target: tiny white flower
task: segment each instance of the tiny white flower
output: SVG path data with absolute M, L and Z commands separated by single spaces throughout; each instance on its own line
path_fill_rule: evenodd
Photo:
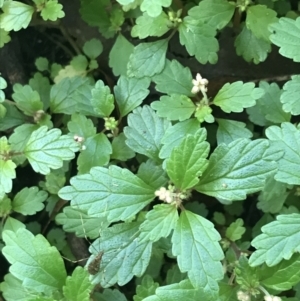
M 190 91 L 194 94 L 198 93 L 199 91 L 206 92 L 207 92 L 207 87 L 206 87 L 208 84 L 209 83 L 207 79 L 201 77 L 200 73 L 197 73 L 196 77 L 197 78 L 192 80 L 193 86 L 192 90 Z
M 273 296 L 271 295 L 269 296 L 264 296 L 264 300 L 267 301 L 281 301 L 283 300 L 279 297 L 277 296 Z
M 84 141 L 84 137 L 82 137 L 78 135 L 75 134 L 73 138 L 76 142 L 81 143 Z
M 242 291 L 238 291 L 237 294 L 237 299 L 241 301 L 250 301 L 250 297 L 247 293 Z
M 165 187 L 161 187 L 160 189 L 155 191 L 155 197 L 156 195 L 159 199 L 168 203 L 171 203 L 173 200 L 171 191 L 167 190 Z

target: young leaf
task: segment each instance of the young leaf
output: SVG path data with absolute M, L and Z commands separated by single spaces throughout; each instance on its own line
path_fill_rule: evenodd
M 191 91 L 193 86 L 192 81 L 193 78 L 190 69 L 181 65 L 177 60 L 166 60 L 166 64 L 165 67 L 161 73 L 156 75 L 152 78 L 156 85 L 155 89 L 159 92 L 165 93 L 170 95 L 173 94 L 177 94 L 189 96 L 195 96 Z
M 252 246 L 256 248 L 256 250 L 251 256 L 248 263 L 252 266 L 257 266 L 265 262 L 269 267 L 275 266 L 277 264 L 283 259 L 289 260 L 293 254 L 300 251 L 300 214 L 295 214 L 281 215 L 277 216 L 276 220 L 266 225 L 261 228 L 262 234 L 259 235 L 251 242 Z
M 76 176 L 70 180 L 71 186 L 66 186 L 59 191 L 59 196 L 66 200 L 72 200 L 72 204 L 81 210 L 85 211 L 90 215 L 94 215 L 99 214 L 100 217 L 104 212 L 109 222 L 124 220 L 131 218 L 154 199 L 154 189 L 128 170 L 115 166 L 110 166 L 109 168 L 97 167 L 92 168 L 88 174 Z
M 177 207 L 167 204 L 161 204 L 159 205 L 155 205 L 152 210 L 149 211 L 146 216 L 146 220 L 141 224 L 140 229 L 141 233 L 140 238 L 140 242 L 149 241 L 149 240 L 153 242 L 158 241 L 162 237 L 167 237 L 170 233 L 175 227 L 179 217 L 178 216 Z
M 47 240 L 41 235 L 34 236 L 31 232 L 23 228 L 21 228 L 14 232 L 7 230 L 2 233 L 5 246 L 2 250 L 3 254 L 11 264 L 10 271 L 15 277 L 22 281 L 22 285 L 30 291 L 41 292 L 47 295 L 56 294 L 61 290 L 66 278 L 66 271 L 61 257 L 56 248 L 50 246 Z
M 300 176 L 298 171 L 300 162 L 300 146 L 294 141 L 299 141 L 300 137 L 300 130 L 296 128 L 293 124 L 287 122 L 281 123 L 281 128 L 277 126 L 272 126 L 266 129 L 266 135 L 274 146 L 279 150 L 283 150 L 284 152 L 283 156 L 278 161 L 278 170 L 275 176 L 276 180 L 284 183 L 291 184 L 300 185 Z
M 179 122 L 172 126 L 167 129 L 161 141 L 163 145 L 159 153 L 159 157 L 162 159 L 168 158 L 175 147 L 177 147 L 188 134 L 194 135 L 197 131 L 199 128 L 199 123 L 194 117 L 193 119 L 189 119 L 183 122 Z
M 9 36 L 9 32 L 5 31 L 4 29 L 0 28 L 0 48 L 1 48 L 6 44 L 11 41 L 11 37 Z M 5 100 L 1 97 L 0 99 L 3 99 L 3 101 Z M 0 18 L 1 20 L 1 16 L 0 14 Z
M 283 92 L 280 98 L 280 100 L 283 105 L 282 106 L 282 110 L 283 108 L 284 112 L 290 113 L 293 115 L 299 115 L 300 113 L 300 104 L 299 106 L 300 98 L 299 96 L 300 92 L 300 87 L 299 89 L 300 81 L 300 75 L 296 75 L 291 77 L 291 80 L 286 82 L 283 87 Z M 286 120 L 284 121 L 288 121 L 290 120 Z
M 41 12 L 41 17 L 42 17 L 44 21 L 50 20 L 51 21 L 57 21 L 58 18 L 62 18 L 66 15 L 65 14 L 62 9 L 63 8 L 62 4 L 59 4 L 57 0 L 47 0 L 44 4 L 44 6 Z
M 140 285 L 137 285 L 136 290 L 136 295 L 133 296 L 133 300 L 136 301 L 142 301 L 147 297 L 153 294 L 155 294 L 155 290 L 159 287 L 159 284 L 153 281 L 153 280 L 149 275 L 145 275 L 142 280 Z
M 214 151 L 209 160 L 209 164 L 202 176 L 200 182 L 196 188 L 199 192 L 222 199 L 229 200 L 241 200 L 245 199 L 247 194 L 259 191 L 264 187 L 266 177 L 272 172 L 276 170 L 277 164 L 269 158 L 268 150 L 269 144 L 267 140 L 262 139 L 253 141 L 249 141 L 248 139 L 239 139 L 234 141 L 227 146 L 223 144 L 219 145 Z
M 169 95 L 171 96 L 162 96 L 160 97 L 160 101 L 155 101 L 151 103 L 151 107 L 155 110 L 156 110 L 159 117 L 165 117 L 169 120 L 177 120 L 182 121 L 188 119 L 194 112 L 196 108 L 194 104 L 191 100 L 191 99 L 184 95 L 174 94 Z
M 240 240 L 243 234 L 245 233 L 246 229 L 243 225 L 245 225 L 244 224 L 243 220 L 239 218 L 235 222 L 231 223 L 229 227 L 226 230 L 226 237 L 231 241 L 235 241 Z
M 125 142 L 126 138 L 123 132 L 116 137 L 115 136 L 112 142 L 112 153 L 110 157 L 112 159 L 123 161 L 125 161 L 135 156 L 135 152 L 131 149 L 129 148 Z
M 17 1 L 5 1 L 2 7 L 1 8 L 3 12 L 0 16 L 0 28 L 2 28 L 6 31 L 8 32 L 12 30 L 14 31 L 18 31 L 23 28 L 27 28 L 31 20 L 32 16 L 34 12 L 34 7 Z
M 76 114 L 72 114 L 71 119 L 68 123 L 67 125 L 69 132 L 73 134 L 73 135 L 77 135 L 85 139 L 92 136 L 96 134 L 96 129 L 91 119 L 89 119 L 85 116 L 81 114 L 75 113 Z
M 149 92 L 148 88 L 151 82 L 149 78 L 142 78 L 140 79 L 131 77 L 131 78 L 122 75 L 119 79 L 116 86 L 114 88 L 115 95 L 119 110 L 122 117 L 126 116 L 130 112 L 141 104 L 144 99 L 148 96 Z
M 222 143 L 229 145 L 231 142 L 240 138 L 252 138 L 253 135 L 251 131 L 246 128 L 246 124 L 242 122 L 232 120 L 220 119 L 216 119 L 219 125 L 217 132 L 217 139 L 218 145 Z
M 211 26 L 219 30 L 225 27 L 230 21 L 234 13 L 235 6 L 231 3 L 224 0 L 205 0 L 200 2 L 198 6 L 192 7 L 188 12 L 189 15 L 194 18 L 200 20 L 204 23 L 206 23 Z
M 276 16 L 278 14 L 273 10 L 266 7 L 268 6 L 258 4 L 258 5 L 249 6 L 247 10 L 246 25 L 249 30 L 251 30 L 254 35 L 258 38 L 264 39 L 265 41 L 269 41 L 269 39 L 270 33 L 268 29 L 268 25 L 272 24 L 278 20 Z
M 183 191 L 193 187 L 199 182 L 199 178 L 207 167 L 208 163 L 207 157 L 210 149 L 209 143 L 205 141 L 207 133 L 205 129 L 201 129 L 194 135 L 187 135 L 178 146 L 173 149 L 171 154 L 166 163 L 166 170 L 171 180 L 177 188 Z
M 219 289 L 217 281 L 223 278 L 223 273 L 221 261 L 224 257 L 223 252 L 218 242 L 221 238 L 218 232 L 214 228 L 213 224 L 204 218 L 186 210 L 182 212 L 178 221 L 172 237 L 172 252 L 177 258 L 178 264 L 181 272 L 187 272 L 190 280 L 194 287 L 203 290 L 203 297 L 208 299 L 215 300 L 218 296 L 218 291 Z
M 103 81 L 99 80 L 98 80 L 95 85 L 95 86 L 91 91 L 92 94 L 91 103 L 94 108 L 94 111 L 102 117 L 109 117 L 114 108 L 114 96 L 112 95 L 109 87 L 104 85 Z
M 38 70 L 42 72 L 44 71 L 48 71 L 49 69 L 49 62 L 47 58 L 43 57 L 38 57 L 35 61 L 35 65 L 37 69 Z
M 156 17 L 160 15 L 162 11 L 162 7 L 168 7 L 171 5 L 172 1 L 173 0 L 144 0 L 141 5 L 140 8 L 142 12 L 147 12 L 149 16 L 154 17 Z
M 110 159 L 110 155 L 112 152 L 112 147 L 110 142 L 104 133 L 100 133 L 88 138 L 84 144 L 87 149 L 82 150 L 77 161 L 79 174 L 88 173 L 92 167 L 97 166 L 104 166 L 108 164 Z
M 253 60 L 254 63 L 257 64 L 266 60 L 268 53 L 271 52 L 271 44 L 270 42 L 263 39 L 257 38 L 245 25 L 242 30 L 238 36 L 237 37 L 234 44 L 236 48 L 236 54 L 243 57 L 245 61 L 250 62 Z
M 163 35 L 170 30 L 172 23 L 169 19 L 169 18 L 167 14 L 163 12 L 159 15 L 155 17 L 151 17 L 145 12 L 143 15 L 139 16 L 136 20 L 136 25 L 133 26 L 131 32 L 131 36 L 134 37 L 139 37 L 139 39 L 143 39 L 149 36 L 155 36 L 159 37 Z
M 166 131 L 170 126 L 170 122 L 164 119 L 158 117 L 152 109 L 148 106 L 136 108 L 128 117 L 128 126 L 124 128 L 124 133 L 127 139 L 126 144 L 133 150 L 138 153 L 143 154 L 155 161 L 159 161 L 158 155 L 160 150 L 161 140 Z
M 226 83 L 217 94 L 214 99 L 213 103 L 221 108 L 224 112 L 228 113 L 235 112 L 242 112 L 244 108 L 247 108 L 255 105 L 255 100 L 263 96 L 265 92 L 260 88 L 256 88 L 254 83 L 244 83 L 241 81 L 230 83 Z
M 0 131 L 4 131 L 13 127 L 15 127 L 24 123 L 27 121 L 25 117 L 15 106 L 3 103 L 5 104 L 3 105 L 6 110 L 6 114 L 5 114 L 4 118 L 0 118 Z
M 208 62 L 212 64 L 216 63 L 218 59 L 217 54 L 219 47 L 218 42 L 215 37 L 216 33 L 215 29 L 209 25 L 204 23 L 200 20 L 188 16 L 184 18 L 183 24 L 182 22 L 179 27 L 180 43 L 186 47 L 187 52 L 191 55 L 195 55 L 196 58 L 200 63 L 205 64 Z
M 276 46 L 280 47 L 279 52 L 282 55 L 288 58 L 293 59 L 294 62 L 300 62 L 299 45 L 300 47 L 300 19 L 298 18 L 295 20 L 289 18 L 281 17 L 277 22 L 270 25 L 269 30 L 273 33 L 270 35 L 270 39 Z
M 48 195 L 47 192 L 44 191 L 35 186 L 36 187 L 29 187 L 31 188 L 26 187 L 16 194 L 13 200 L 12 205 L 13 211 L 20 213 L 24 215 L 33 215 L 37 212 L 41 211 L 44 207 L 44 206 L 43 202 L 47 199 Z
M 101 54 L 103 50 L 103 46 L 100 40 L 94 38 L 86 42 L 85 43 L 83 47 L 83 51 L 85 55 L 91 59 L 95 59 Z
M 46 174 L 50 172 L 50 168 L 55 169 L 62 167 L 64 160 L 69 160 L 75 158 L 75 152 L 79 150 L 79 146 L 72 137 L 65 135 L 61 135 L 61 131 L 58 129 L 54 129 L 47 131 L 47 127 L 43 126 L 37 130 L 32 133 L 28 141 L 24 150 L 24 153 L 31 165 L 34 170 L 39 173 Z
M 66 283 L 63 289 L 64 296 L 69 300 L 76 301 L 90 301 L 90 293 L 91 293 L 93 289 L 93 285 L 92 284 L 89 280 L 89 276 L 88 272 L 84 269 L 79 266 L 73 271 L 72 276 L 68 276 L 66 279 Z
M 127 73 L 129 77 L 135 77 L 140 78 L 147 77 L 151 77 L 161 72 L 165 66 L 166 54 L 168 43 L 167 39 L 163 39 L 158 41 L 145 43 L 141 43 L 135 47 L 133 52 L 130 56 L 127 68 Z
M 99 268 L 99 270 L 92 278 L 92 283 L 99 283 L 103 288 L 113 286 L 116 282 L 120 285 L 124 285 L 130 281 L 134 275 L 139 276 L 140 277 L 145 271 L 149 263 L 151 255 L 152 243 L 148 242 L 141 243 L 136 236 L 138 232 L 139 223 L 134 223 L 118 224 L 102 231 L 101 237 L 96 240 L 90 248 L 90 252 L 93 254 L 90 258 L 88 264 L 93 261 L 96 256 L 101 252 L 103 252 L 103 254 Z

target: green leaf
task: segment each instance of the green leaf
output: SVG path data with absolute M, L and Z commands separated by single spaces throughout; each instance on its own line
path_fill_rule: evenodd
M 156 83 L 155 89 L 159 92 L 165 93 L 170 95 L 173 94 L 179 94 L 189 96 L 195 96 L 191 91 L 193 86 L 192 81 L 193 78 L 190 70 L 188 67 L 184 67 L 176 60 L 166 60 L 166 64 L 165 67 L 161 73 L 154 76 L 152 80 Z
M 65 15 L 65 14 L 62 10 L 63 7 L 61 3 L 60 5 L 57 0 L 47 0 L 44 5 L 44 7 L 41 12 L 41 17 L 42 17 L 44 21 L 50 20 L 51 21 L 55 21 L 59 18 L 63 18 Z
M 64 231 L 69 232 L 75 232 L 77 237 L 88 237 L 92 239 L 98 238 L 101 230 L 109 225 L 105 217 L 103 218 L 96 216 L 88 215 L 83 211 L 79 210 L 76 204 L 74 208 L 69 206 L 64 208 L 62 213 L 57 214 L 55 220 L 57 223 L 63 226 Z
M 270 267 L 263 265 L 258 271 L 259 278 L 262 285 L 268 288 L 280 291 L 290 290 L 295 285 L 300 282 L 300 261 L 299 254 L 294 254 L 291 259 L 282 261 L 276 266 Z
M 89 275 L 87 271 L 82 268 L 82 267 L 79 266 L 73 271 L 72 276 L 68 276 L 66 279 L 66 283 L 63 289 L 64 296 L 69 300 L 76 301 L 90 301 L 90 295 L 93 289 L 93 285 L 92 284 L 89 280 Z
M 93 254 L 90 258 L 88 264 L 93 261 L 99 252 L 103 252 L 99 270 L 96 275 L 92 276 L 92 283 L 99 283 L 103 288 L 112 286 L 116 283 L 122 286 L 129 282 L 132 278 L 135 275 L 139 277 L 144 273 L 149 263 L 151 255 L 152 243 L 148 242 L 141 243 L 138 239 L 134 239 L 138 232 L 139 223 L 128 223 L 126 224 L 118 224 L 102 231 L 101 237 L 96 240 L 91 247 L 90 250 Z
M 4 30 L 5 29 L 0 28 L 0 48 L 1 48 L 6 44 L 11 41 L 11 37 L 9 36 L 9 32 Z M 0 14 L 0 18 L 1 20 L 1 16 Z
M 86 56 L 79 54 L 81 55 L 74 56 L 71 61 L 70 64 L 71 67 L 77 72 L 77 71 L 83 74 L 84 74 L 88 66 L 88 61 L 86 57 Z
M 192 135 L 187 135 L 182 141 L 179 145 L 172 150 L 171 154 L 166 163 L 166 169 L 169 176 L 171 180 L 177 188 L 183 191 L 193 187 L 199 182 L 199 178 L 208 166 L 208 160 L 206 159 L 208 155 L 210 147 L 208 142 L 205 141 L 207 134 L 205 129 L 200 129 L 196 134 Z
M 225 27 L 230 21 L 234 13 L 235 7 L 232 3 L 224 0 L 205 0 L 200 2 L 198 6 L 195 6 L 188 11 L 188 14 L 195 19 L 201 20 L 202 22 L 207 24 L 219 30 Z
M 43 174 L 47 174 L 50 172 L 50 168 L 55 169 L 62 167 L 64 160 L 72 160 L 75 156 L 75 152 L 79 150 L 79 146 L 72 137 L 65 135 L 61 135 L 61 131 L 58 129 L 54 129 L 47 131 L 47 126 L 43 126 L 32 133 L 27 143 L 25 148 L 24 153 L 32 167 L 35 171 Z
M 162 11 L 162 7 L 168 7 L 171 5 L 172 1 L 173 0 L 143 0 L 142 4 L 141 4 L 140 8 L 142 12 L 147 12 L 149 16 L 154 17 L 156 17 L 160 15 Z
M 67 125 L 69 132 L 73 134 L 73 135 L 77 135 L 81 137 L 86 138 L 93 136 L 96 134 L 96 129 L 91 119 L 89 119 L 85 116 L 81 114 L 75 113 L 76 114 L 72 114 L 71 119 L 68 123 Z
M 4 118 L 0 118 L 0 131 L 4 131 L 11 128 L 15 127 L 24 123 L 27 121 L 25 116 L 13 105 L 8 104 L 4 103 L 3 105 L 6 110 L 6 114 L 5 114 Z
M 155 291 L 159 286 L 159 284 L 153 281 L 153 280 L 149 275 L 145 275 L 142 280 L 140 285 L 137 285 L 136 290 L 136 295 L 133 296 L 133 300 L 136 301 L 142 301 L 147 297 L 155 293 Z
M 170 122 L 164 119 L 158 117 L 152 109 L 148 106 L 144 106 L 143 108 L 139 107 L 134 110 L 128 117 L 128 126 L 124 128 L 124 133 L 127 139 L 126 144 L 133 150 L 138 153 L 143 154 L 155 161 L 159 161 L 158 155 L 160 150 L 161 140 L 166 131 L 170 126 Z
M 148 88 L 151 82 L 149 78 L 141 78 L 141 79 L 129 77 L 122 75 L 119 79 L 116 86 L 114 88 L 115 95 L 119 110 L 122 117 L 126 116 L 130 112 L 141 104 L 146 97 L 148 96 L 149 92 Z
M 200 298 L 204 301 L 208 301 L 203 294 L 201 288 L 195 288 L 191 283 L 189 280 L 184 280 L 179 283 L 177 283 L 165 286 L 161 286 L 156 289 L 155 294 L 155 295 L 147 297 L 148 298 L 143 299 L 143 301 L 162 301 L 179 300 L 192 301 L 197 300 Z
M 262 190 L 264 186 L 266 178 L 272 171 L 275 171 L 277 166 L 268 153 L 269 143 L 266 139 L 261 139 L 253 141 L 249 141 L 248 139 L 240 139 L 234 141 L 228 145 L 220 144 L 214 151 L 209 160 L 209 164 L 202 176 L 199 184 L 197 185 L 196 190 L 202 193 L 219 198 L 232 201 L 245 199 L 247 194 L 253 193 Z
M 126 142 L 125 144 L 126 138 L 123 132 L 116 137 L 115 136 L 112 142 L 112 150 L 111 159 L 117 159 L 115 160 L 125 161 L 134 157 L 135 156 L 135 152 L 127 146 Z
M 272 126 L 266 129 L 266 135 L 277 150 L 283 150 L 284 152 L 283 156 L 278 160 L 278 170 L 275 176 L 275 180 L 285 183 L 299 185 L 300 183 L 300 176 L 298 171 L 300 162 L 300 146 L 294 141 L 299 141 L 300 137 L 300 130 L 296 128 L 293 124 L 287 122 L 281 123 L 281 128 L 277 126 Z
M 221 261 L 224 256 L 221 248 L 218 242 L 221 238 L 218 232 L 214 228 L 213 224 L 209 221 L 202 217 L 186 210 L 182 212 L 178 221 L 172 237 L 172 252 L 177 258 L 178 264 L 181 272 L 187 272 L 190 280 L 194 287 L 202 289 L 204 298 L 215 300 L 218 295 L 218 291 L 219 289 L 217 281 L 223 278 L 223 273 Z
M 140 179 L 128 170 L 115 166 L 110 166 L 109 168 L 97 167 L 92 168 L 88 174 L 76 176 L 70 180 L 71 186 L 64 187 L 59 192 L 59 196 L 66 200 L 72 200 L 72 204 L 92 215 L 99 214 L 100 217 L 104 212 L 110 222 L 128 219 L 132 217 L 142 209 L 154 199 L 154 189 Z
M 94 38 L 86 42 L 85 43 L 83 47 L 83 51 L 85 55 L 91 59 L 95 59 L 101 54 L 103 50 L 103 46 L 100 40 Z
M 32 90 L 32 88 L 28 85 L 23 86 L 19 84 L 15 84 L 13 88 L 14 90 L 14 94 L 13 92 L 12 97 L 16 103 L 18 108 L 22 111 L 23 111 L 25 115 L 32 116 L 34 116 L 35 112 L 36 112 L 43 109 L 43 104 L 40 99 L 38 92 Z
M 15 232 L 7 230 L 2 233 L 5 246 L 2 250 L 2 253 L 11 264 L 10 269 L 11 274 L 22 281 L 22 286 L 31 291 L 40 292 L 50 295 L 62 289 L 67 275 L 62 259 L 57 249 L 53 247 L 51 247 L 47 240 L 41 235 L 34 236 L 32 233 L 25 229 L 20 228 Z
M 266 60 L 267 56 L 271 51 L 271 44 L 270 42 L 263 39 L 258 38 L 245 26 L 244 26 L 241 32 L 237 37 L 234 44 L 236 48 L 236 54 L 243 57 L 245 61 L 249 62 L 253 61 L 256 65 L 257 64 Z
M 146 216 L 146 220 L 141 224 L 140 229 L 141 233 L 140 238 L 141 243 L 142 242 L 151 240 L 153 242 L 158 241 L 162 237 L 167 237 L 170 233 L 175 227 L 179 217 L 178 214 L 177 209 L 175 206 L 167 204 L 160 204 L 154 206 L 152 210 L 148 211 Z
M 166 284 L 174 284 L 178 283 L 187 278 L 186 273 L 181 273 L 177 264 L 175 265 L 174 265 L 168 270 L 166 280 Z
M 13 200 L 12 205 L 14 211 L 20 213 L 24 215 L 33 215 L 37 212 L 41 211 L 44 207 L 44 206 L 43 202 L 47 199 L 48 195 L 45 191 L 39 189 L 39 188 L 35 186 L 30 188 L 26 187 L 21 190 L 21 191 L 16 194 Z
M 113 72 L 115 76 L 122 75 L 126 75 L 127 73 L 127 66 L 129 59 L 130 55 L 133 53 L 134 47 L 122 34 L 119 34 L 109 54 L 109 65 L 112 69 Z
M 280 98 L 280 100 L 283 105 L 282 106 L 282 110 L 283 108 L 284 112 L 290 113 L 293 115 L 299 115 L 300 113 L 300 106 L 299 104 L 300 100 L 299 93 L 300 95 L 300 90 L 299 86 L 300 82 L 300 75 L 296 75 L 291 77 L 291 80 L 286 82 L 283 87 L 283 92 Z M 284 121 L 288 121 L 290 120 L 286 120 Z
M 191 99 L 184 95 L 174 94 L 169 95 L 171 96 L 162 96 L 160 97 L 160 101 L 155 101 L 151 103 L 151 107 L 155 110 L 156 110 L 159 117 L 165 117 L 169 120 L 177 120 L 182 121 L 187 119 L 191 117 L 191 116 L 195 111 L 196 107 L 192 101 L 191 100 Z
M 230 224 L 230 225 L 226 230 L 226 237 L 231 241 L 236 241 L 241 239 L 243 234 L 245 233 L 246 229 L 243 225 L 245 225 L 244 224 L 243 220 L 239 218 L 240 219 L 238 219 Z
M 293 254 L 300 251 L 300 214 L 290 214 L 286 215 L 277 215 L 276 220 L 266 225 L 261 228 L 262 234 L 258 235 L 251 243 L 252 246 L 256 248 L 256 250 L 251 256 L 248 263 L 252 266 L 257 266 L 265 262 L 267 266 L 271 267 L 277 265 L 282 259 L 289 260 Z
M 272 33 L 270 37 L 271 42 L 280 48 L 279 51 L 280 54 L 288 58 L 293 59 L 294 62 L 300 62 L 299 45 L 300 47 L 300 18 L 293 20 L 289 18 L 281 17 L 277 22 L 270 25 L 269 28 Z
M 97 166 L 103 166 L 108 164 L 110 159 L 110 155 L 112 152 L 112 147 L 110 142 L 104 133 L 100 133 L 88 138 L 84 143 L 85 149 L 81 151 L 77 161 L 79 174 L 88 173 L 92 167 Z
M 240 288 L 238 287 L 240 286 L 233 286 L 233 285 L 222 282 L 220 282 L 219 285 L 220 290 L 219 291 L 219 299 L 216 301 L 235 301 L 236 299 L 237 293 Z
M 134 37 L 139 37 L 139 39 L 143 39 L 149 36 L 155 36 L 159 37 L 163 35 L 171 29 L 172 23 L 169 19 L 168 15 L 166 13 L 162 12 L 158 16 L 154 17 L 149 16 L 146 12 L 143 15 L 139 16 L 136 20 L 136 25 L 133 26 L 131 32 L 131 36 Z
M 228 113 L 235 112 L 242 112 L 244 108 L 247 108 L 255 105 L 255 100 L 262 97 L 264 93 L 263 89 L 259 88 L 255 88 L 255 83 L 244 83 L 240 81 L 232 83 L 227 83 L 222 87 L 214 98 L 213 103 L 221 108 L 224 112 Z
M 222 119 L 216 119 L 219 125 L 217 132 L 217 137 L 218 145 L 222 143 L 229 145 L 231 142 L 240 138 L 252 138 L 253 135 L 251 131 L 246 128 L 246 124 L 242 122 L 232 120 Z
M 23 28 L 27 28 L 31 20 L 32 16 L 34 12 L 34 8 L 33 7 L 17 1 L 5 1 L 1 9 L 2 9 L 3 13 L 0 16 L 0 28 L 1 28 L 8 32 L 13 30 L 14 31 L 18 31 Z
M 38 57 L 35 61 L 35 65 L 37 69 L 37 70 L 42 72 L 44 71 L 48 71 L 49 69 L 49 62 L 47 58 L 43 57 Z
M 158 41 L 145 43 L 141 43 L 135 47 L 133 52 L 130 56 L 127 68 L 127 73 L 129 77 L 135 77 L 140 78 L 147 77 L 151 77 L 161 72 L 165 66 L 166 57 L 166 53 L 168 45 L 168 40 L 163 39 Z
M 162 145 L 163 144 L 159 153 L 159 157 L 162 159 L 168 158 L 170 155 L 173 149 L 179 145 L 188 134 L 194 135 L 197 131 L 199 128 L 199 123 L 194 117 L 193 119 L 189 119 L 185 121 L 177 123 L 167 129 L 161 141 Z
M 102 80 L 98 80 L 95 85 L 95 86 L 91 91 L 92 94 L 91 103 L 94 108 L 94 111 L 102 117 L 109 117 L 114 108 L 114 97 L 111 93 L 110 88 L 104 84 Z
M 218 61 L 217 53 L 219 47 L 217 39 L 215 38 L 216 32 L 215 28 L 214 28 L 209 25 L 204 23 L 197 18 L 193 18 L 187 15 L 179 27 L 180 44 L 185 46 L 187 51 L 191 56 L 195 56 L 198 61 L 203 64 L 209 63 L 214 64 Z
M 246 25 L 248 29 L 252 31 L 252 32 L 256 37 L 260 39 L 264 39 L 265 41 L 269 41 L 270 31 L 269 33 L 268 26 L 271 24 L 277 21 L 278 20 L 276 16 L 278 14 L 273 10 L 266 7 L 268 6 L 262 5 L 254 5 L 248 7 L 247 10 Z

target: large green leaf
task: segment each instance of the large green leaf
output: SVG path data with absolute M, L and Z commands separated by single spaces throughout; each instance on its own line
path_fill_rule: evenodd
M 223 278 L 223 271 L 221 261 L 224 257 L 223 252 L 218 242 L 221 238 L 218 232 L 214 229 L 214 225 L 206 219 L 187 210 L 182 212 L 178 221 L 172 237 L 172 252 L 177 258 L 178 264 L 181 272 L 187 272 L 190 280 L 194 287 L 202 289 L 204 299 L 213 300 L 217 298 L 219 289 L 218 285 L 218 281 Z

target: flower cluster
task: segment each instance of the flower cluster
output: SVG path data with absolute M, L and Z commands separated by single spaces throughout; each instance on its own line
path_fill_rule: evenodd
M 172 203 L 173 201 L 173 195 L 172 191 L 168 190 L 164 187 L 159 188 L 161 189 L 155 191 L 155 196 L 156 196 L 161 200 L 167 203 Z
M 192 80 L 193 86 L 192 90 L 190 91 L 194 94 L 198 93 L 200 91 L 203 93 L 201 94 L 206 94 L 207 90 L 208 80 L 204 78 L 199 74 L 201 73 L 197 73 L 196 77 L 197 78 Z

